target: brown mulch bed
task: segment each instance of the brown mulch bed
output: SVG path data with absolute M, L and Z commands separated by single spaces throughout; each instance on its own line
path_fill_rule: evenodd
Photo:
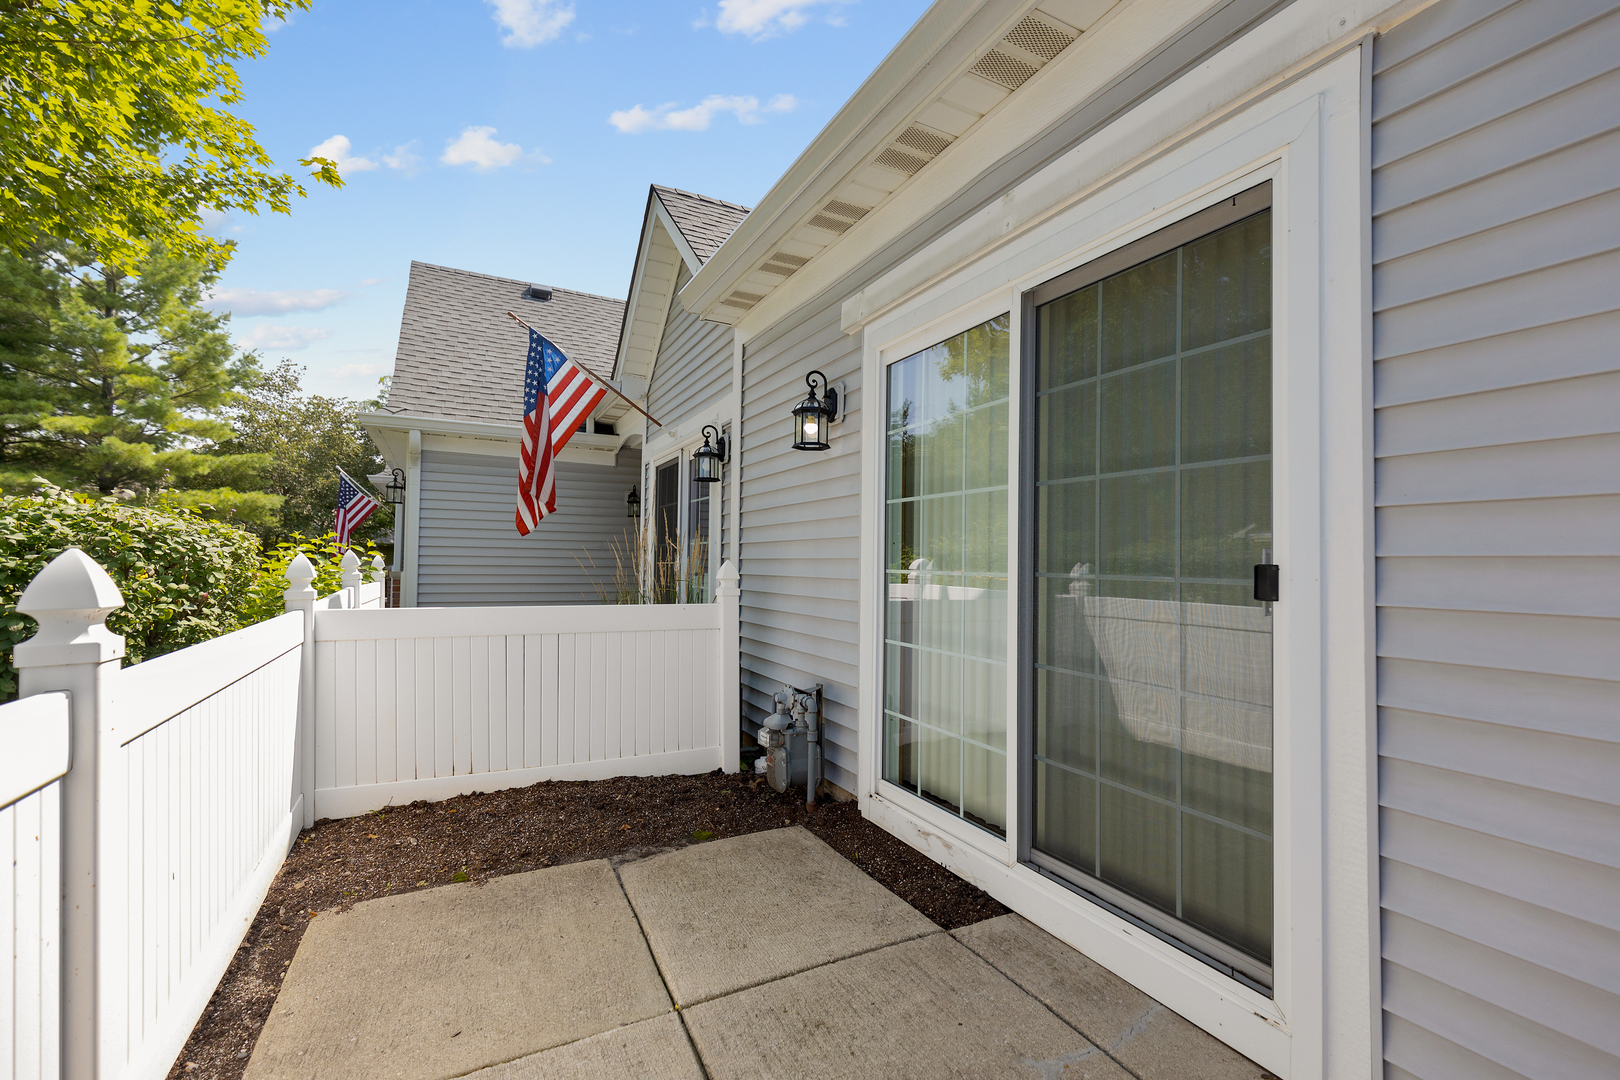
M 718 774 L 541 783 L 525 788 L 463 796 L 436 803 L 419 802 L 354 818 L 320 821 L 297 840 L 240 948 L 170 1074 L 171 1080 L 239 1080 L 309 920 L 322 911 L 343 910 L 357 902 L 462 881 L 473 881 L 585 860 L 631 856 L 791 825 L 802 825 L 946 930 L 1005 914 L 1006 907 L 860 816 L 856 803 L 823 801 L 807 811 L 802 793 L 778 795 L 757 777 Z

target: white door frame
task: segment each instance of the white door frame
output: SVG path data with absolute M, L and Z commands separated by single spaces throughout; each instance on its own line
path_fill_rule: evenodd
M 863 385 L 883 390 L 885 365 L 1002 312 L 1012 312 L 1012 356 L 1020 356 L 1022 292 L 1268 179 L 1273 182 L 1273 408 L 1274 558 L 1282 566 L 1284 602 L 1275 607 L 1275 929 L 1272 997 L 1244 985 L 1017 861 L 1017 679 L 1008 678 L 1009 838 L 1002 840 L 881 781 L 884 422 L 863 425 L 859 798 L 864 813 L 1270 1070 L 1290 1080 L 1366 1074 L 1377 1052 L 1377 980 L 1376 811 L 1372 700 L 1371 400 L 1363 47 L 1355 47 L 1166 149 L 1139 168 L 944 278 L 864 328 Z M 1062 192 L 1064 170 L 1082 173 L 1078 149 L 1019 187 Z M 1012 485 L 1009 579 L 1016 582 L 1020 486 Z M 1018 477 L 1018 407 L 1010 409 L 1010 476 Z M 1330 1028 L 1351 1047 L 1327 1056 Z M 1010 381 L 1015 406 L 1023 392 L 1016 360 Z M 1023 663 L 1010 629 L 1009 666 Z

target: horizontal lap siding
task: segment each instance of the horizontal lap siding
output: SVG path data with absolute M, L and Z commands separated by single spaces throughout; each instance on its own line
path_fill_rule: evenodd
M 861 338 L 841 332 L 836 302 L 773 328 L 768 335 L 748 343 L 743 408 L 740 562 L 744 585 L 741 612 L 744 717 L 755 724 L 772 710 L 771 696 L 786 683 L 802 686 L 825 683 L 825 778 L 848 792 L 856 792 L 858 685 L 861 372 Z M 823 371 L 832 383 L 846 382 L 848 393 L 830 451 L 818 453 L 791 450 L 791 408 L 806 395 L 805 375 L 814 368 Z
M 563 461 L 557 464 L 557 511 L 526 537 L 517 535 L 514 523 L 517 487 L 517 459 L 425 450 L 421 470 L 422 506 L 420 537 L 418 603 L 422 606 L 463 606 L 596 603 L 611 586 L 615 571 L 614 546 L 628 551 L 626 493 L 638 483 L 639 455 L 622 454 L 615 468 Z
M 671 304 L 648 392 L 648 410 L 663 424 L 672 425 L 731 391 L 733 330 L 727 325 L 705 321 L 685 309 L 677 296 Z M 682 286 L 689 277 L 683 270 L 676 287 Z
M 1383 993 L 1386 1075 L 1394 1079 L 1620 1076 L 1620 624 L 1620 242 L 1620 5 L 1614 0 L 1443 0 L 1379 40 L 1374 57 L 1373 222 Z

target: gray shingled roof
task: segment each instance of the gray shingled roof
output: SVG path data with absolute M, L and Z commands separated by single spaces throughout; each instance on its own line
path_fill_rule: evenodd
M 653 189 L 699 260 L 705 263 L 749 213 L 750 208 L 692 193 L 653 184 Z
M 625 311 L 625 301 L 554 287 L 552 301 L 540 303 L 523 295 L 531 283 L 412 261 L 394 372 L 387 399 L 387 411 L 419 416 L 517 424 L 521 419 L 528 332 L 505 313 L 512 311 L 546 335 L 570 357 L 605 379 L 611 377 L 616 346 Z

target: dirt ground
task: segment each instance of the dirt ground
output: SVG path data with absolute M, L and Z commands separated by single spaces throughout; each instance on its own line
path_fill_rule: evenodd
M 631 856 L 796 824 L 805 826 L 879 882 L 947 930 L 1005 914 L 1003 905 L 861 817 L 855 804 L 824 801 L 807 811 L 801 794 L 777 795 L 759 778 L 717 773 L 686 777 L 622 778 L 593 782 L 549 781 L 526 788 L 464 796 L 437 803 L 419 802 L 340 821 L 324 820 L 300 835 L 241 946 L 170 1074 L 171 1080 L 239 1080 L 309 920 L 367 899 L 585 860 Z

